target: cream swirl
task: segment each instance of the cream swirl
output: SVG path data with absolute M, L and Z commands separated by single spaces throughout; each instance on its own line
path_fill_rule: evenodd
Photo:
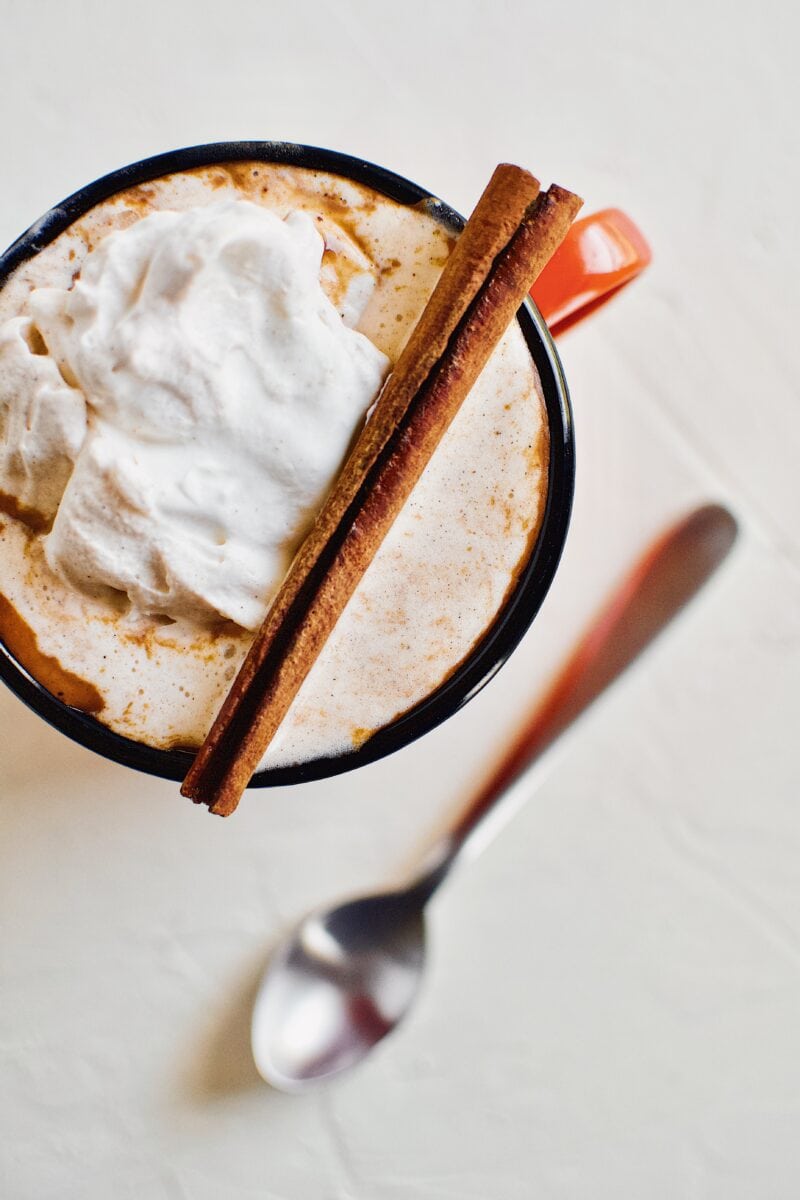
M 390 361 L 365 336 L 346 325 L 321 288 L 319 276 L 324 243 L 308 214 L 293 211 L 285 220 L 249 201 L 231 200 L 182 212 L 159 211 L 104 239 L 87 258 L 72 289 L 36 288 L 28 299 L 29 324 L 0 330 L 0 376 L 13 364 L 13 385 L 5 388 L 6 425 L 19 446 L 18 424 L 36 396 L 49 398 L 41 452 L 33 455 L 42 484 L 25 474 L 25 506 L 54 512 L 54 489 L 63 488 L 44 550 L 50 566 L 73 586 L 95 595 L 109 588 L 125 593 L 139 612 L 210 621 L 225 617 L 250 630 L 258 626 L 304 529 L 330 486 L 355 430 L 379 390 Z M 21 484 L 0 458 L 0 488 L 17 495 Z M 34 353 L 37 330 L 49 356 Z M 47 472 L 47 458 L 60 469 Z

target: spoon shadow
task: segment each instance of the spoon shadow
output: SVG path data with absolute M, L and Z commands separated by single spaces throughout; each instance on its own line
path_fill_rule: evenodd
M 182 1081 L 181 1098 L 192 1106 L 203 1106 L 226 1097 L 256 1090 L 269 1091 L 255 1068 L 251 1048 L 251 1028 L 252 1012 L 260 983 L 269 956 L 262 952 L 237 982 L 233 982 L 226 993 L 224 1005 L 212 1014 L 209 1025 L 190 1051 L 190 1062 Z

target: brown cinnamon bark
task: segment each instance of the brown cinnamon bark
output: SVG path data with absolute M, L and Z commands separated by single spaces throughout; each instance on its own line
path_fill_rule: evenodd
M 180 790 L 218 815 L 231 814 L 283 718 L 356 587 L 439 442 L 542 268 L 562 241 L 581 204 L 580 199 L 555 185 L 527 206 L 508 232 L 508 219 L 478 206 L 450 259 L 457 259 L 448 280 L 438 286 L 395 370 L 401 376 L 393 388 L 389 382 L 325 507 L 284 582 L 207 738 Z M 510 168 L 500 167 L 481 201 L 505 188 L 518 195 Z M 532 177 L 522 172 L 526 190 L 539 189 Z M 455 256 L 477 218 L 465 250 Z M 382 408 L 380 427 L 369 430 Z M 505 234 L 498 253 L 491 250 Z M 499 218 L 503 231 L 495 233 Z

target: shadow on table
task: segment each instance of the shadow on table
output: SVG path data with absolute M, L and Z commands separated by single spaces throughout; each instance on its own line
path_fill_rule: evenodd
M 215 1014 L 205 1032 L 191 1050 L 191 1064 L 186 1072 L 181 1089 L 181 1098 L 190 1105 L 201 1106 L 234 1094 L 260 1089 L 267 1095 L 278 1095 L 259 1076 L 254 1064 L 250 1044 L 250 1030 L 252 1010 L 268 956 L 261 954 L 236 984 L 232 983 L 223 1007 Z
M 24 818 L 27 799 L 39 808 L 51 798 L 59 804 L 66 793 L 88 795 L 88 782 L 111 766 L 59 733 L 26 707 L 0 683 L 0 800 L 3 822 L 6 826 L 16 810 Z
M 21 905 L 31 882 L 28 868 L 57 857 L 65 879 L 80 861 L 91 862 L 94 855 L 117 854 L 125 864 L 121 888 L 128 897 L 137 886 L 133 862 L 156 864 L 154 869 L 167 875 L 177 837 L 186 837 L 184 809 L 164 811 L 162 791 L 172 787 L 128 771 L 80 747 L 49 726 L 0 685 L 0 868 L 7 882 L 16 874 Z M 251 965 L 243 964 L 240 975 L 225 979 L 216 1004 L 196 1010 L 189 1033 L 189 1049 L 177 1071 L 178 1104 L 199 1109 L 231 1096 L 260 1091 L 266 1101 L 279 1095 L 257 1075 L 250 1047 L 251 1012 L 269 953 L 262 949 Z M 102 937 L 112 935 L 116 919 L 112 904 L 107 920 L 97 922 Z M 152 846 L 152 832 L 156 827 L 165 835 L 159 845 Z

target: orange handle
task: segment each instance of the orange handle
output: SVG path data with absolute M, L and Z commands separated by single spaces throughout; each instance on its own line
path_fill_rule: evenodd
M 653 257 L 647 241 L 632 220 L 619 210 L 614 208 L 604 210 L 574 222 L 565 240 L 542 272 L 531 291 L 531 295 L 553 334 L 558 335 L 603 305 L 644 270 Z

